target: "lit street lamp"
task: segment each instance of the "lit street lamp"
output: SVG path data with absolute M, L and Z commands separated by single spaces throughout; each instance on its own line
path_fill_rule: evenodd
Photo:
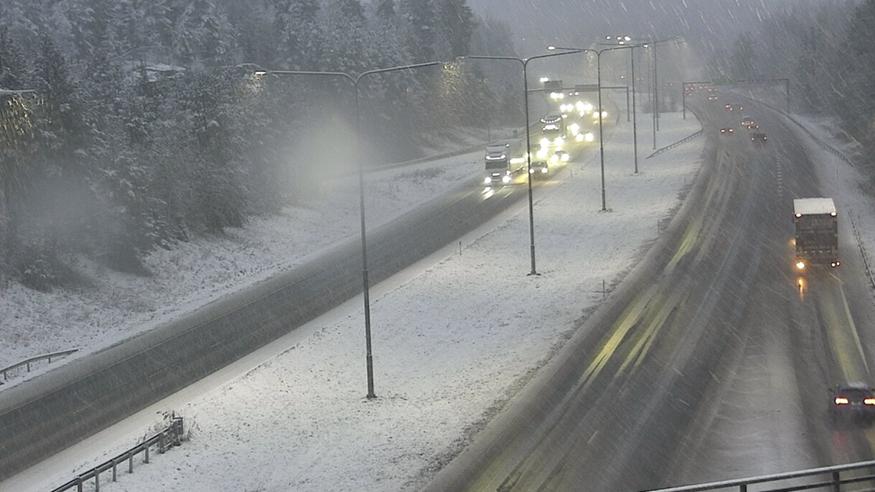
M 254 72 L 256 76 L 263 76 L 269 74 L 287 76 L 305 76 L 343 78 L 352 84 L 354 92 L 354 116 L 356 132 L 354 147 L 358 156 L 358 176 L 359 184 L 362 269 L 363 296 L 365 323 L 366 351 L 367 386 L 367 399 L 376 398 L 374 387 L 369 294 L 369 285 L 366 234 L 364 189 L 364 167 L 360 156 L 361 124 L 360 118 L 359 91 L 360 82 L 367 76 L 371 75 L 441 65 L 440 61 L 423 63 L 378 69 L 363 72 L 355 76 L 342 72 L 328 72 L 312 71 L 258 70 Z
M 461 57 L 458 59 L 499 60 L 507 60 L 519 62 L 523 69 L 524 92 L 523 90 L 525 121 L 527 173 L 528 191 L 529 222 L 530 228 L 530 252 L 531 270 L 529 275 L 537 275 L 534 236 L 533 201 L 532 184 L 531 146 L 528 99 L 528 82 L 527 71 L 528 63 L 537 59 L 553 57 L 574 54 L 573 52 L 567 52 L 565 53 L 554 53 L 538 55 L 527 58 L 522 58 L 506 56 L 498 56 L 474 55 Z M 546 77 L 541 77 L 541 83 L 545 82 Z

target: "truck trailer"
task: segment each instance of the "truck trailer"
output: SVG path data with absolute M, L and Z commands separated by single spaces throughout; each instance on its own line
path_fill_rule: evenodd
M 836 206 L 831 198 L 803 198 L 794 200 L 795 250 L 796 261 L 795 266 L 797 271 L 804 272 L 814 265 L 828 265 L 834 268 L 840 265 L 838 253 L 838 220 Z
M 485 170 L 484 185 L 488 187 L 498 187 L 511 184 L 515 176 L 523 170 L 523 165 L 525 162 L 525 153 L 520 142 L 514 141 L 487 145 L 485 155 Z

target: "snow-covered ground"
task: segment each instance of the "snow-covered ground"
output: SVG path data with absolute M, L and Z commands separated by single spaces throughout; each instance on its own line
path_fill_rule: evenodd
M 603 282 L 610 288 L 625 275 L 659 233 L 659 223 L 679 205 L 681 192 L 691 181 L 701 162 L 703 139 L 697 139 L 650 160 L 641 147 L 640 175 L 632 175 L 631 125 L 622 122 L 606 147 L 607 214 L 601 211 L 598 152 L 588 152 L 585 159 L 572 163 L 563 178 L 536 189 L 535 227 L 539 276 L 529 276 L 528 214 L 523 202 L 462 239 L 462 248 L 450 246 L 375 287 L 371 295 L 377 400 L 365 400 L 361 298 L 352 300 L 295 331 L 275 356 L 207 392 L 168 409 L 164 401 L 144 411 L 174 410 L 185 416 L 191 428 L 191 441 L 121 477 L 109 490 L 277 490 L 393 490 L 419 487 L 467 442 L 565 341 L 600 301 Z M 135 432 L 104 431 L 93 446 L 83 442 L 74 461 L 21 478 L 16 486 L 45 488 L 59 483 L 131 445 L 144 431 L 145 425 Z M 680 114 L 665 114 L 658 145 L 668 144 L 700 129 L 694 117 L 682 122 Z M 639 132 L 649 130 L 647 118 L 640 118 Z M 277 248 L 289 248 L 285 240 L 277 239 Z M 320 218 L 314 211 L 310 219 L 315 224 Z M 458 175 L 447 169 L 443 177 Z
M 227 229 L 225 235 L 198 238 L 188 243 L 177 243 L 171 251 L 157 249 L 144 260 L 152 276 L 147 278 L 115 272 L 90 262 L 81 261 L 78 268 L 92 285 L 75 291 L 58 289 L 51 293 L 40 293 L 15 284 L 0 292 L 0 368 L 35 355 L 78 347 L 80 357 L 165 321 L 231 292 L 300 264 L 324 248 L 359 232 L 358 182 L 355 176 L 327 181 L 317 197 L 302 206 L 286 207 L 279 215 L 253 218 L 242 229 Z M 482 149 L 465 154 L 380 170 L 369 174 L 367 179 L 366 206 L 369 227 L 386 222 L 422 203 L 480 175 L 482 166 Z M 434 155 L 453 153 L 485 141 L 487 132 L 481 131 L 471 135 L 446 135 L 427 150 Z M 492 131 L 493 138 L 509 132 Z

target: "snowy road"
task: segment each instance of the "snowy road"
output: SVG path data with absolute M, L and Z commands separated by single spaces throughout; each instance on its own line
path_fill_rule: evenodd
M 687 204 L 692 208 L 673 240 L 658 243 L 633 277 L 616 296 L 610 309 L 601 311 L 510 409 L 499 417 L 432 484 L 431 489 L 546 489 L 629 490 L 790 470 L 808 466 L 871 459 L 874 431 L 857 427 L 834 429 L 827 425 L 828 386 L 844 380 L 869 380 L 871 332 L 857 328 L 872 318 L 872 297 L 848 223 L 843 225 L 841 246 L 846 264 L 837 272 L 813 273 L 800 294 L 792 270 L 792 197 L 821 195 L 817 167 L 812 164 L 803 141 L 767 110 L 747 108 L 769 134 L 768 146 L 755 148 L 740 128 L 736 136 L 718 136 L 718 128 L 738 125 L 739 115 L 723 112 L 721 103 L 698 108 L 704 119 L 710 165 Z
M 631 177 L 631 130 L 626 124 L 617 143 L 608 143 L 608 202 L 615 212 L 599 214 L 598 165 L 593 155 L 572 165 L 566 180 L 547 180 L 536 205 L 540 267 L 545 276 L 535 280 L 524 275 L 528 270 L 527 219 L 520 205 L 463 238 L 463 256 L 453 259 L 453 245 L 421 265 L 378 286 L 374 291 L 379 402 L 361 408 L 360 327 L 359 299 L 344 305 L 337 313 L 320 317 L 279 341 L 280 348 L 268 355 L 261 351 L 206 379 L 199 391 L 186 391 L 154 406 L 3 484 L 11 486 L 47 486 L 67 479 L 72 465 L 78 470 L 125 446 L 155 419 L 155 411 L 176 409 L 197 422 L 189 459 L 177 454 L 167 463 L 175 472 L 159 467 L 146 467 L 123 486 L 153 488 L 156 480 L 166 489 L 183 482 L 187 489 L 246 488 L 247 469 L 278 469 L 271 460 L 281 459 L 286 465 L 257 481 L 269 490 L 316 489 L 396 488 L 423 480 L 422 469 L 431 469 L 490 413 L 489 408 L 505 400 L 574 328 L 576 320 L 600 299 L 601 281 L 619 279 L 658 231 L 657 223 L 677 204 L 677 193 L 696 170 L 701 148 L 695 145 L 641 164 L 643 174 Z M 668 144 L 698 129 L 697 122 L 667 121 L 662 137 Z M 368 429 L 376 430 L 379 444 L 360 459 L 358 442 L 365 446 Z

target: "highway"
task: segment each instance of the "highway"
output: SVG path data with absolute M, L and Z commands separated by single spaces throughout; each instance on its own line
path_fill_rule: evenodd
M 360 293 L 362 284 L 360 241 L 357 236 L 326 251 L 310 263 L 207 305 L 185 316 L 89 356 L 81 358 L 0 393 L 0 476 L 1 480 L 27 468 L 212 373 L 293 330 L 297 327 Z M 369 277 L 372 286 L 471 231 L 526 196 L 526 185 L 513 185 L 485 193 L 478 175 L 467 185 L 431 201 L 388 224 L 368 230 Z M 587 152 L 598 151 L 592 144 Z
M 741 113 L 723 111 L 723 102 L 737 102 L 731 94 L 721 94 L 719 105 L 692 98 L 706 135 L 705 166 L 671 227 L 603 307 L 583 323 L 579 331 L 506 410 L 497 416 L 454 461 L 438 474 L 428 490 L 635 490 L 775 472 L 873 458 L 875 431 L 855 425 L 832 427 L 828 421 L 829 387 L 844 380 L 870 380 L 869 369 L 875 336 L 868 331 L 873 315 L 872 292 L 847 220 L 840 220 L 840 250 L 844 265 L 835 271 L 815 271 L 800 281 L 792 270 L 792 198 L 822 195 L 815 167 L 796 136 L 774 112 L 746 100 L 744 114 L 756 118 L 770 139 L 764 146 L 755 146 L 739 126 Z M 735 136 L 720 136 L 719 128 L 736 127 Z

